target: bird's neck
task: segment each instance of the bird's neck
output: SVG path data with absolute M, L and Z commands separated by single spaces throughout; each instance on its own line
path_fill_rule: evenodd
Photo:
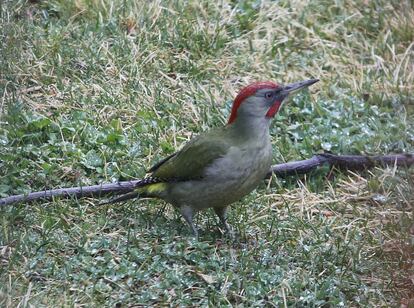
M 269 130 L 271 120 L 270 118 L 262 117 L 247 117 L 239 116 L 235 121 L 230 124 L 228 124 L 228 128 L 238 136 L 243 138 L 247 140 L 248 139 L 255 139 L 260 142 L 260 141 L 264 141 L 270 139 Z

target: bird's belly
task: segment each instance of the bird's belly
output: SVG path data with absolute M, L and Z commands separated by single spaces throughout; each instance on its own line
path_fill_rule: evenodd
M 237 153 L 220 159 L 207 170 L 205 175 L 202 179 L 192 181 L 175 183 L 170 192 L 168 201 L 178 206 L 186 204 L 199 209 L 214 207 L 222 207 L 239 200 L 257 187 L 263 180 L 271 165 L 271 149 L 270 148 L 259 149 L 253 153 Z

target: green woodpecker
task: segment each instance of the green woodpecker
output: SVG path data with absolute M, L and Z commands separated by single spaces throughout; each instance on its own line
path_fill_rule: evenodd
M 179 209 L 195 236 L 199 236 L 193 221 L 194 214 L 199 211 L 212 207 L 227 231 L 231 233 L 226 217 L 228 206 L 251 192 L 261 183 L 271 167 L 272 157 L 272 151 L 269 130 L 271 120 L 279 110 L 283 101 L 292 91 L 309 86 L 317 82 L 317 78 L 283 86 L 270 81 L 253 83 L 242 89 L 233 102 L 231 113 L 226 126 L 214 129 L 199 135 L 192 139 L 179 151 L 167 157 L 156 164 L 148 171 L 149 175 L 137 184 L 135 190 L 112 200 L 111 203 L 137 197 L 150 197 L 163 199 Z

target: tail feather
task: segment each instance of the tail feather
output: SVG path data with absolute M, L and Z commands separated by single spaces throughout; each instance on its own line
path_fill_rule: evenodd
M 133 191 L 110 199 L 99 204 L 101 205 L 110 204 L 120 202 L 139 197 L 158 197 L 158 194 L 162 192 L 166 189 L 165 183 L 161 182 L 161 180 L 157 178 L 147 177 L 140 181 L 135 185 L 136 189 Z
M 112 198 L 106 201 L 99 203 L 99 205 L 103 205 L 115 203 L 124 201 L 135 198 L 139 196 L 139 194 L 137 191 L 134 191 L 127 193 L 117 197 Z

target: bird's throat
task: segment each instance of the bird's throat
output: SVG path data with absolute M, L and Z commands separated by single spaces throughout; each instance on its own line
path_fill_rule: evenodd
M 270 118 L 266 117 L 247 117 L 245 118 L 241 117 L 236 119 L 233 123 L 228 126 L 228 128 L 237 138 L 241 138 L 244 140 L 251 140 L 249 139 L 258 140 L 263 140 L 269 138 L 269 134 Z

